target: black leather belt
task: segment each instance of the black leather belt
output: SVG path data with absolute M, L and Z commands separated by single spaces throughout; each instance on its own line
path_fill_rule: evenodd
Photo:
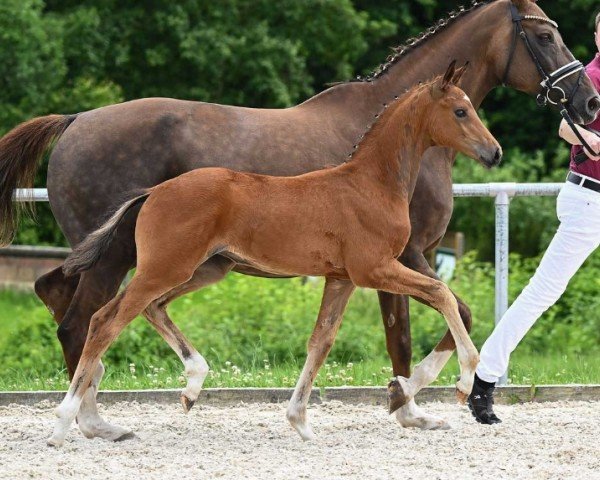
M 600 182 L 588 179 L 580 175 L 570 171 L 567 177 L 567 181 L 581 186 L 584 188 L 589 189 L 596 192 L 600 192 Z

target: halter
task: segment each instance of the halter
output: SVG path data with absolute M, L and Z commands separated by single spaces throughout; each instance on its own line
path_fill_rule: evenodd
M 560 113 L 586 150 L 595 155 L 594 151 L 584 139 L 576 127 L 568 111 L 572 100 L 580 86 L 584 75 L 584 65 L 577 59 L 548 74 L 539 60 L 522 25 L 522 20 L 532 20 L 547 23 L 558 29 L 558 24 L 549 18 L 533 15 L 521 15 L 515 5 L 511 3 L 510 7 L 513 25 L 515 25 L 513 39 L 507 64 L 502 82 L 505 86 L 517 45 L 517 37 L 521 37 L 542 79 L 541 84 L 542 92 L 537 95 L 536 101 L 539 106 L 546 106 L 549 102 L 553 105 L 560 105 Z M 568 95 L 558 84 L 569 77 L 578 73 L 578 78 Z M 560 99 L 555 102 L 551 96 L 554 91 Z M 575 163 L 583 163 L 577 159 Z

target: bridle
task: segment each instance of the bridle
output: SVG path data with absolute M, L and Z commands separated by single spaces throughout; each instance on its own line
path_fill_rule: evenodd
M 522 20 L 532 20 L 547 23 L 558 29 L 558 24 L 549 18 L 533 15 L 521 15 L 515 5 L 511 3 L 510 7 L 514 31 L 512 43 L 508 60 L 501 84 L 506 85 L 517 44 L 517 38 L 521 37 L 542 79 L 541 83 L 542 91 L 536 96 L 536 101 L 539 106 L 546 106 L 549 102 L 553 105 L 559 105 L 560 113 L 586 150 L 595 155 L 596 153 L 583 138 L 573 121 L 568 111 L 572 106 L 571 101 L 575 96 L 580 86 L 585 73 L 584 66 L 580 61 L 575 60 L 548 74 L 539 60 L 522 25 Z M 570 92 L 568 93 L 558 84 L 574 74 L 578 74 L 578 78 Z M 552 97 L 553 93 L 558 94 L 559 99 L 555 101 Z M 586 160 L 575 161 L 579 163 Z

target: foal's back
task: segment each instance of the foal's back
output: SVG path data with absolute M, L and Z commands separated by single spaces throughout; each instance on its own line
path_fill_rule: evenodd
M 138 217 L 136 235 L 139 268 L 144 269 L 146 264 L 156 264 L 158 256 L 164 256 L 164 263 L 172 266 L 171 248 L 195 259 L 199 262 L 217 253 L 271 273 L 295 275 L 321 275 L 346 276 L 344 265 L 344 249 L 349 231 L 356 235 L 380 236 L 389 216 L 397 224 L 398 220 L 392 209 L 374 216 L 369 206 L 372 201 L 372 192 L 367 188 L 357 188 L 356 179 L 351 168 L 336 167 L 295 177 L 276 177 L 236 172 L 221 168 L 210 168 L 194 170 L 153 188 Z M 388 225 L 396 230 L 399 225 Z

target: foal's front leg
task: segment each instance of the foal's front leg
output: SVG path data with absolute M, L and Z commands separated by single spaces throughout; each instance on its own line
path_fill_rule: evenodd
M 345 280 L 339 280 L 327 278 L 325 285 L 322 301 L 316 324 L 308 344 L 308 355 L 303 369 L 294 391 L 287 410 L 287 417 L 292 426 L 297 430 L 303 440 L 310 440 L 314 438 L 314 434 L 306 417 L 306 409 L 314 381 L 319 370 L 332 347 L 343 316 L 344 311 L 348 301 L 355 288 L 351 281 Z
M 430 278 L 406 267 L 399 262 L 392 260 L 370 270 L 361 269 L 355 273 L 350 272 L 354 283 L 359 286 L 387 291 L 393 293 L 417 297 L 443 314 L 456 343 L 461 371 L 461 379 L 456 383 L 458 399 L 463 403 L 471 391 L 476 367 L 479 360 L 479 355 L 469 336 L 460 316 L 456 299 L 448 287 L 441 281 Z M 416 367 L 411 377 L 407 380 L 400 377 L 398 387 L 394 393 L 396 397 L 394 401 L 396 408 L 410 402 L 421 388 L 434 380 L 439 372 L 438 368 L 428 368 L 429 365 L 440 365 L 444 363 L 452 351 L 433 351 L 428 357 L 424 365 L 420 364 Z

